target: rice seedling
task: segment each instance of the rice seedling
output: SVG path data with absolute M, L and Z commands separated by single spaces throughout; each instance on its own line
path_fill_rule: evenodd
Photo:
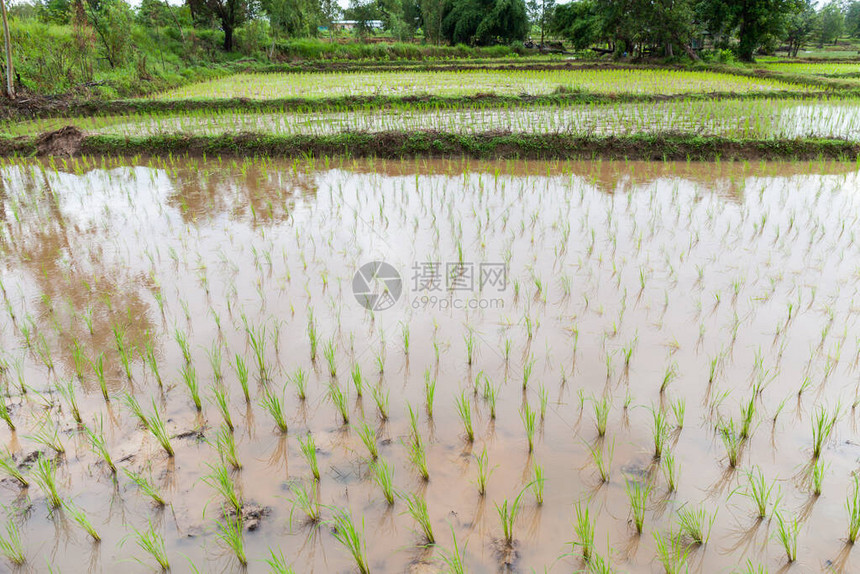
M 428 418 L 433 419 L 433 408 L 436 386 L 436 382 L 435 378 L 431 380 L 430 372 L 428 368 L 424 373 L 425 407 Z
M 729 419 L 728 421 L 724 421 L 720 424 L 718 432 L 726 450 L 728 462 L 730 468 L 736 468 L 737 466 L 743 444 L 743 439 L 738 432 L 736 432 L 733 420 Z
M 190 363 L 183 366 L 181 370 L 181 376 L 184 383 L 189 392 L 195 408 L 198 412 L 202 411 L 202 404 L 199 386 L 196 371 Z
M 756 411 L 755 400 L 755 393 L 747 403 L 742 405 L 741 414 L 741 426 L 739 435 L 742 440 L 748 439 L 751 435 L 751 424 Z
M 377 441 L 376 432 L 365 422 L 364 421 L 358 426 L 353 428 L 367 449 L 370 456 L 371 460 L 375 461 L 379 455 L 378 448 L 376 442 Z
M 243 358 L 237 353 L 234 360 L 234 369 L 236 373 L 246 401 L 246 403 L 250 403 L 250 397 L 248 381 L 249 381 L 249 375 L 247 366 Z
M 677 364 L 672 364 L 666 367 L 660 388 L 660 393 L 663 394 L 668 387 L 672 381 L 676 379 L 678 375 L 677 368 Z
M 21 487 L 26 488 L 29 486 L 29 481 L 19 469 L 8 450 L 4 450 L 4 452 L 0 453 L 0 471 L 16 481 Z
M 828 414 L 824 407 L 819 407 L 814 418 L 812 423 L 813 445 L 813 458 L 817 460 L 820 456 L 824 446 L 830 437 L 836 422 L 838 415 L 838 407 L 833 414 Z
M 99 542 L 101 538 L 85 513 L 79 508 L 69 501 L 64 501 L 63 506 L 64 510 L 95 542 Z
M 182 330 L 177 327 L 174 330 L 174 339 L 179 347 L 181 351 L 186 364 L 191 364 L 192 358 L 190 347 L 187 336 Z
M 123 469 L 124 472 L 129 479 L 137 486 L 141 493 L 148 497 L 158 506 L 164 506 L 167 504 L 165 498 L 155 485 L 141 473 L 136 473 L 127 469 Z
M 476 341 L 473 330 L 469 329 L 468 333 L 464 336 L 464 340 L 466 351 L 466 361 L 468 365 L 472 365 L 473 363 L 476 346 Z
M 534 359 L 526 361 L 523 367 L 522 380 L 522 386 L 523 390 L 526 390 L 531 376 L 534 364 Z
M 672 403 L 672 409 L 674 416 L 675 420 L 675 424 L 678 429 L 684 429 L 684 424 L 686 408 L 686 401 L 683 399 L 679 399 Z
M 349 408 L 347 402 L 347 397 L 340 388 L 336 381 L 332 381 L 329 386 L 329 398 L 335 406 L 340 414 L 344 425 L 349 425 L 350 415 Z
M 754 469 L 747 473 L 747 486 L 745 490 L 742 494 L 753 500 L 758 518 L 762 519 L 767 517 L 771 501 L 772 496 L 776 494 L 776 498 L 773 503 L 774 508 L 776 506 L 780 497 L 778 492 L 774 493 L 775 482 L 769 484 L 766 480 L 763 473 L 759 467 L 755 467 Z
M 5 535 L 0 535 L 0 553 L 15 566 L 23 566 L 27 561 L 21 536 L 20 530 L 13 520 L 7 520 L 5 527 Z
M 238 457 L 236 450 L 235 438 L 232 431 L 229 427 L 223 426 L 215 433 L 215 446 L 222 460 L 228 464 L 235 470 L 241 469 L 242 465 Z
M 816 496 L 820 496 L 822 492 L 822 486 L 825 468 L 824 462 L 819 459 L 813 465 L 811 471 L 810 480 L 813 494 Z
M 305 401 L 307 397 L 306 388 L 308 377 L 307 373 L 301 368 L 297 368 L 290 379 L 296 386 L 298 397 L 301 401 Z
M 337 373 L 336 352 L 336 347 L 333 339 L 329 339 L 324 346 L 323 350 L 326 361 L 328 365 L 329 373 L 331 377 L 335 377 Z
M 777 523 L 777 527 L 775 535 L 785 551 L 788 562 L 791 563 L 795 561 L 797 557 L 797 541 L 800 525 L 797 518 L 789 519 L 785 519 L 780 511 L 774 513 Z
M 852 487 L 846 501 L 846 506 L 849 517 L 849 521 L 847 539 L 848 543 L 853 545 L 856 541 L 860 532 L 860 478 L 854 475 Z
M 298 506 L 303 513 L 308 524 L 317 524 L 321 519 L 321 506 L 318 491 L 316 487 L 309 489 L 302 483 L 294 483 L 290 488 L 293 495 L 292 501 L 293 505 L 290 521 L 292 522 L 292 511 Z
M 389 416 L 390 405 L 389 403 L 390 391 L 386 390 L 383 392 L 380 386 L 372 387 L 372 394 L 379 418 L 384 421 L 388 420 Z
M 505 499 L 501 505 L 496 502 L 495 506 L 502 525 L 503 537 L 504 543 L 509 547 L 513 546 L 514 538 L 514 527 L 520 508 L 521 499 L 526 490 L 531 484 L 525 486 L 512 502 Z
M 426 450 L 423 442 L 419 436 L 416 436 L 414 440 L 408 441 L 407 447 L 408 449 L 408 456 L 410 461 L 416 469 L 423 480 L 428 482 L 429 478 L 429 469 L 426 456 Z
M 488 466 L 489 462 L 486 447 L 485 445 L 480 455 L 472 455 L 475 457 L 477 469 L 477 476 L 476 483 L 479 495 L 482 497 L 486 495 L 486 487 L 490 474 L 492 474 L 492 470 Z
M 159 386 L 162 387 L 163 383 L 161 377 L 157 359 L 152 341 L 148 339 L 145 342 L 145 350 L 144 359 L 146 364 L 155 378 Z
M 319 481 L 320 479 L 320 474 L 315 444 L 312 433 L 308 433 L 305 440 L 299 439 L 300 448 L 311 470 L 314 480 Z
M 16 427 L 11 417 L 11 415 L 6 404 L 5 400 L 0 400 L 0 418 L 5 422 L 10 431 L 15 431 Z
M 269 413 L 274 421 L 277 428 L 282 434 L 286 434 L 288 430 L 288 426 L 283 408 L 283 400 L 281 395 L 275 393 L 272 389 L 266 388 L 263 393 L 263 397 L 260 401 L 260 405 Z
M 248 559 L 245 550 L 243 527 L 242 520 L 238 518 L 225 517 L 224 519 L 218 521 L 218 530 L 216 537 L 232 552 L 243 567 L 248 564 Z
M 582 501 L 578 501 L 575 505 L 575 522 L 574 527 L 577 538 L 577 542 L 573 544 L 574 548 L 579 547 L 584 562 L 589 563 L 593 557 L 595 545 L 594 542 L 596 520 L 592 520 L 588 504 L 583 505 Z
M 135 417 L 143 428 L 147 428 L 148 420 L 138 400 L 130 393 L 123 394 L 123 401 L 131 414 Z
M 169 436 L 157 406 L 154 400 L 152 401 L 153 413 L 147 420 L 147 426 L 168 456 L 169 457 L 174 457 L 174 450 L 170 442 Z
M 456 400 L 456 407 L 462 423 L 468 443 L 474 442 L 474 432 L 472 424 L 471 410 L 469 401 L 466 394 L 464 390 Z
M 109 402 L 110 398 L 106 382 L 104 367 L 104 353 L 100 353 L 91 363 L 91 366 L 95 374 L 105 402 Z
M 361 374 L 360 366 L 356 363 L 353 367 L 351 374 L 353 385 L 356 391 L 356 395 L 359 397 L 362 397 L 364 385 L 364 381 Z
M 678 510 L 677 520 L 681 533 L 698 545 L 706 544 L 709 538 L 711 528 L 716 517 L 716 514 L 710 516 L 705 508 L 697 508 L 693 509 L 684 507 Z
M 530 405 L 526 402 L 523 406 L 520 414 L 526 432 L 528 444 L 528 449 L 530 453 L 534 451 L 534 436 L 536 425 L 535 421 L 536 417 L 536 413 L 532 409 Z
M 266 324 L 255 328 L 246 324 L 246 333 L 255 359 L 257 364 L 260 381 L 264 382 L 268 381 L 268 370 L 266 360 Z
M 441 558 L 446 568 L 446 571 L 452 574 L 465 574 L 467 570 L 465 563 L 466 544 L 462 549 L 459 546 L 456 535 L 452 526 L 451 528 L 453 547 L 451 551 L 441 549 Z
M 606 396 L 604 396 L 599 399 L 593 399 L 595 423 L 598 434 L 598 436 L 603 437 L 606 432 L 608 416 L 610 410 L 611 404 Z
M 543 469 L 540 465 L 535 463 L 533 467 L 533 475 L 531 483 L 531 489 L 535 497 L 535 500 L 538 505 L 543 505 L 544 496 L 544 485 L 545 479 Z
M 202 478 L 203 481 L 220 495 L 228 504 L 237 516 L 241 516 L 242 503 L 242 499 L 229 472 L 228 468 L 222 463 L 217 465 L 206 464 L 211 472 Z
M 229 398 L 226 391 L 222 387 L 215 386 L 213 389 L 213 401 L 222 417 L 222 419 L 227 428 L 232 431 L 234 428 L 231 415 L 229 408 Z
M 78 425 L 82 425 L 82 420 L 79 407 L 77 401 L 73 381 L 66 383 L 58 383 L 56 386 L 58 393 L 64 398 L 73 418 Z M 4 419 L 11 430 L 16 430 L 9 416 L 4 402 L 0 400 L 0 418 Z
M 668 450 L 663 457 L 663 473 L 667 483 L 668 492 L 675 492 L 677 488 L 678 472 L 679 474 L 678 464 L 672 452 Z
M 332 534 L 337 541 L 346 548 L 353 559 L 358 569 L 361 574 L 370 574 L 369 566 L 367 558 L 367 554 L 366 543 L 364 537 L 364 522 L 362 521 L 361 529 L 357 528 L 354 523 L 353 518 L 350 512 L 341 508 L 332 508 L 333 515 L 331 520 L 331 524 L 333 528 Z
M 133 357 L 133 348 L 126 345 L 125 338 L 126 327 L 115 323 L 112 327 L 116 346 L 125 375 L 129 381 L 132 379 L 131 364 Z
M 659 460 L 662 456 L 669 433 L 668 424 L 662 411 L 652 408 L 652 413 L 653 423 L 652 434 L 654 445 L 654 458 Z
M 658 559 L 663 566 L 666 574 L 675 574 L 688 571 L 688 558 L 689 550 L 675 534 L 671 531 L 664 535 L 655 531 L 654 536 Z
M 48 417 L 40 422 L 36 431 L 27 437 L 31 440 L 52 449 L 58 454 L 65 454 L 65 447 L 60 439 L 58 429 Z
M 380 488 L 388 505 L 393 505 L 395 500 L 395 490 L 393 484 L 393 470 L 391 465 L 382 458 L 378 458 L 370 465 L 374 480 Z
M 265 561 L 270 571 L 274 574 L 296 574 L 293 568 L 287 565 L 286 559 L 283 554 L 283 552 L 279 550 L 277 555 L 274 550 L 270 548 L 270 557 Z
M 406 511 L 415 521 L 419 526 L 424 539 L 427 544 L 435 544 L 435 538 L 433 533 L 432 526 L 427 507 L 426 500 L 422 497 L 414 493 L 410 493 L 403 496 L 403 499 L 406 506 Z
M 97 454 L 108 467 L 113 474 L 116 474 L 117 470 L 107 447 L 107 442 L 104 436 L 101 419 L 99 421 L 97 432 L 87 427 L 83 427 L 84 435 L 92 451 Z
M 611 465 L 614 452 L 614 441 L 613 444 L 605 453 L 601 445 L 596 445 L 593 447 L 587 444 L 592 457 L 592 459 L 598 471 L 598 475 L 602 483 L 609 482 L 610 478 Z
M 651 486 L 643 484 L 637 481 L 633 481 L 627 480 L 625 489 L 630 503 L 633 523 L 638 534 L 642 534 L 644 523 L 646 506 L 651 490 Z
M 163 572 L 170 570 L 170 564 L 167 555 L 165 541 L 163 535 L 155 531 L 155 527 L 150 520 L 147 530 L 142 530 L 132 527 L 133 532 L 137 546 L 154 559 Z
M 56 468 L 53 462 L 43 456 L 39 456 L 32 469 L 32 478 L 42 491 L 47 498 L 48 504 L 51 509 L 57 509 L 61 508 L 63 504 L 63 500 L 59 494 L 56 473 Z

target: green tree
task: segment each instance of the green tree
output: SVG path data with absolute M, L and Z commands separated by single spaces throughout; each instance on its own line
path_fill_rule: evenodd
M 232 51 L 234 44 L 234 36 L 235 30 L 249 19 L 256 12 L 256 5 L 253 0 L 188 0 L 189 7 L 196 22 L 205 24 L 213 22 L 217 24 L 224 33 L 223 47 L 225 51 Z
M 848 35 L 852 37 L 856 37 L 860 36 L 860 1 L 853 1 L 846 5 L 845 12 L 845 30 Z
M 818 41 L 820 48 L 829 43 L 836 43 L 844 32 L 845 28 L 845 19 L 840 4 L 834 0 L 822 7 L 819 13 L 818 21 L 819 25 L 818 34 Z
M 786 41 L 788 45 L 788 55 L 791 57 L 797 57 L 798 52 L 810 39 L 818 24 L 818 17 L 812 0 L 804 0 L 802 6 L 802 10 L 790 16 L 788 20 L 787 33 Z
M 451 44 L 462 43 L 477 45 L 490 45 L 496 43 L 507 43 L 524 40 L 528 34 L 529 24 L 524 0 L 448 0 L 443 13 L 441 33 Z
M 560 5 L 555 8 L 550 27 L 551 33 L 558 35 L 571 43 L 574 49 L 583 50 L 588 48 L 599 41 L 603 23 L 601 18 L 597 11 L 595 0 L 578 0 L 569 3 Z
M 706 29 L 723 42 L 733 35 L 737 37 L 736 51 L 740 60 L 749 62 L 753 61 L 755 52 L 763 45 L 774 38 L 782 38 L 786 36 L 790 17 L 802 10 L 801 0 L 701 0 L 697 12 L 705 24 Z

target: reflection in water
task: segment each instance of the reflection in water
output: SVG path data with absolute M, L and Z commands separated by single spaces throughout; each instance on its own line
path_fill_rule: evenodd
M 2 268 L 2 376 L 18 431 L 1 437 L 21 465 L 48 448 L 35 427 L 46 419 L 67 451 L 59 471 L 61 496 L 85 509 L 103 536 L 102 550 L 91 553 L 75 524 L 47 512 L 41 487 L 33 485 L 31 515 L 20 518 L 29 555 L 48 549 L 51 561 L 77 571 L 112 571 L 129 560 L 152 561 L 133 544 L 134 529 L 159 532 L 176 569 L 186 555 L 198 568 L 223 570 L 233 559 L 216 537 L 224 495 L 208 478 L 233 449 L 243 468 L 226 474 L 244 501 L 270 510 L 243 538 L 250 558 L 283 554 L 299 572 L 347 571 L 352 564 L 326 527 L 305 524 L 298 491 L 318 497 L 326 520 L 335 506 L 348 508 L 367 538 L 369 559 L 374 571 L 421 571 L 458 543 L 472 571 L 574 569 L 582 565 L 570 551 L 574 502 L 588 504 L 596 520 L 595 551 L 626 572 L 650 572 L 656 560 L 654 533 L 677 531 L 676 513 L 687 504 L 717 510 L 711 541 L 690 556 L 694 571 L 726 571 L 748 559 L 775 569 L 784 564 L 767 528 L 750 515 L 747 472 L 755 464 L 780 488 L 780 508 L 803 524 L 801 568 L 829 559 L 845 572 L 856 566 L 837 543 L 846 526 L 840 517 L 858 449 L 836 433 L 824 451 L 827 471 L 822 496 L 811 496 L 810 417 L 816 406 L 854 402 L 860 338 L 856 318 L 856 165 L 837 163 L 725 163 L 394 161 L 336 159 L 314 161 L 161 159 L 133 162 L 84 158 L 61 164 L 22 161 L 0 163 L 0 264 Z M 412 281 L 422 262 L 506 263 L 507 285 L 480 285 L 465 294 L 443 289 L 424 301 Z M 355 303 L 351 284 L 357 265 L 381 258 L 400 270 L 405 292 L 393 309 L 371 313 Z M 359 435 L 364 422 L 397 491 L 426 499 L 438 546 L 425 546 L 401 499 L 385 503 L 372 452 Z M 736 469 L 729 468 L 719 433 L 752 401 L 757 410 Z M 626 481 L 651 484 L 643 536 L 632 535 Z M 665 416 L 664 448 L 678 464 L 677 490 L 667 485 L 665 459 L 654 459 L 655 412 Z M 511 546 L 504 543 L 497 508 L 521 495 Z M 120 473 L 111 475 L 83 428 L 100 431 Z M 125 470 L 144 478 L 172 503 L 159 512 Z M 158 412 L 176 455 L 168 458 L 149 430 Z M 468 404 L 476 441 L 466 440 L 456 400 Z M 322 478 L 313 480 L 308 453 L 298 443 L 310 434 Z M 13 509 L 25 506 L 17 488 L 0 489 L 0 502 Z M 527 410 L 537 413 L 534 453 L 527 448 Z M 605 437 L 596 433 L 597 404 L 609 404 Z M 475 487 L 482 453 L 488 477 L 485 497 Z M 107 403 L 93 366 L 104 353 Z M 234 423 L 233 442 L 215 439 L 228 417 Z M 282 408 L 287 433 L 279 431 L 272 413 Z M 544 477 L 543 504 L 536 500 L 535 477 Z M 76 395 L 57 394 L 56 386 L 71 381 Z M 598 478 L 599 456 L 606 456 L 607 482 Z M 455 308 L 469 298 L 496 306 Z M 855 430 L 849 416 L 839 420 L 839 433 Z M 80 425 L 70 415 L 73 397 L 83 417 Z M 430 480 L 418 476 L 425 461 Z

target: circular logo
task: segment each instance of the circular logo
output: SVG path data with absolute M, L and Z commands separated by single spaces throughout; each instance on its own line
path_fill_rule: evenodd
M 372 311 L 383 311 L 392 307 L 398 300 L 402 292 L 402 281 L 400 275 L 394 267 L 383 261 L 374 261 L 362 265 L 356 272 L 353 278 L 352 286 L 355 299 L 365 308 Z

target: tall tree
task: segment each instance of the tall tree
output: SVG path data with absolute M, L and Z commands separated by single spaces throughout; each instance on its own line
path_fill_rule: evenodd
M 524 40 L 528 33 L 529 23 L 524 0 L 448 0 L 443 16 L 442 25 L 442 34 L 450 43 L 463 43 L 475 45 L 489 45 L 495 43 L 505 43 Z
M 188 0 L 188 4 L 194 18 L 198 22 L 215 19 L 224 33 L 224 39 L 223 46 L 225 51 L 232 51 L 234 44 L 234 31 L 251 17 L 255 11 L 256 6 L 252 0 Z

